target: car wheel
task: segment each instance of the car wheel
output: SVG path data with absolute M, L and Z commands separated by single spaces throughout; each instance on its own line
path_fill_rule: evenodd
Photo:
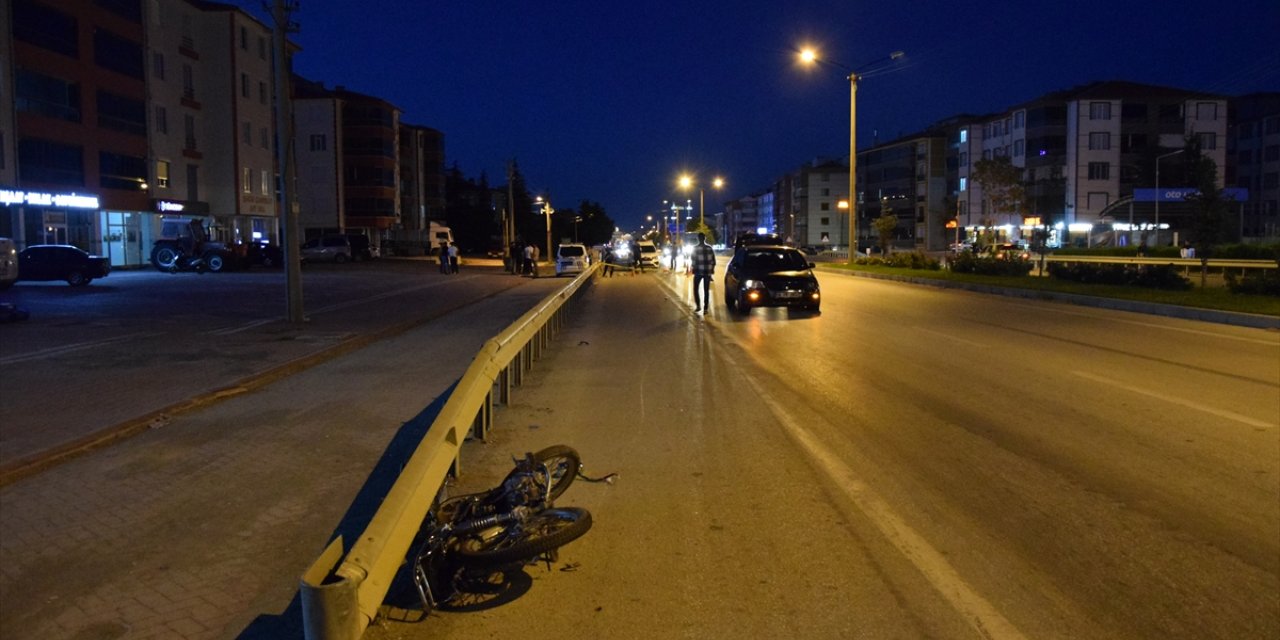
M 276 265 L 274 260 L 271 256 L 267 255 L 263 255 L 261 259 L 261 265 L 265 268 L 274 268 Z
M 78 270 L 73 270 L 66 275 L 66 280 L 70 286 L 86 286 L 92 279 L 87 278 L 83 272 Z
M 160 246 L 153 251 L 152 260 L 153 265 L 157 270 L 170 271 L 174 269 L 181 254 L 176 249 L 166 246 Z
M 735 305 L 737 312 L 743 315 L 749 314 L 751 309 L 751 305 L 744 300 L 740 295 L 739 298 L 735 301 Z
M 724 295 L 724 301 L 727 308 L 732 311 L 736 308 L 736 300 L 733 295 L 726 291 Z
M 348 258 L 346 254 L 340 253 L 335 255 L 334 260 L 335 264 L 342 264 L 347 262 Z

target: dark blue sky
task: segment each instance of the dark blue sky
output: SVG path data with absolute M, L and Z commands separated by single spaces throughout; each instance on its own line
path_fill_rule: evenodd
M 766 188 L 775 178 L 818 156 L 844 156 L 848 150 L 849 84 L 836 69 L 805 70 L 795 63 L 794 48 L 810 42 L 831 59 L 855 66 L 903 49 L 901 68 L 863 80 L 858 91 L 859 148 L 909 133 L 952 114 L 993 112 L 1048 92 L 1098 80 L 1128 80 L 1232 95 L 1280 89 L 1280 3 L 1275 0 L 1225 0 L 1218 3 L 1146 0 L 853 2 L 848 0 L 767 2 L 578 0 L 532 1 L 446 0 L 299 0 L 296 71 L 312 79 L 385 98 L 403 109 L 405 121 L 445 132 L 447 160 L 474 177 L 486 170 L 492 185 L 503 183 L 503 163 L 515 156 L 532 190 L 549 192 L 556 206 L 576 207 L 581 199 L 597 200 L 623 226 L 634 226 L 678 192 L 674 180 L 684 170 L 726 177 L 726 198 Z M 239 0 L 242 6 L 261 16 L 259 1 Z

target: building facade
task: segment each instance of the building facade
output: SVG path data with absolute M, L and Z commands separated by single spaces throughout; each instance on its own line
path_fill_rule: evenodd
M 1250 196 L 1241 209 L 1239 222 L 1242 240 L 1280 239 L 1280 93 L 1271 92 L 1244 96 L 1230 100 L 1226 185 L 1248 190 Z

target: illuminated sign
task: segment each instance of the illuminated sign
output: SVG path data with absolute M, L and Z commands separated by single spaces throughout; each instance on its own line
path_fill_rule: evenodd
M 181 212 L 185 210 L 185 204 L 174 202 L 161 200 L 156 202 L 157 210 L 161 212 Z
M 23 204 L 37 206 L 83 209 L 96 209 L 100 208 L 98 196 L 71 193 L 59 194 L 40 192 L 31 192 L 9 189 L 0 189 L 0 205 L 6 205 Z
M 1134 200 L 1138 202 L 1184 202 L 1188 196 L 1194 196 L 1200 194 L 1197 189 L 1186 187 L 1169 187 L 1158 190 L 1151 188 L 1142 188 L 1134 189 Z M 1249 200 L 1248 190 L 1243 188 L 1225 188 L 1221 190 L 1224 197 L 1239 202 L 1244 202 Z

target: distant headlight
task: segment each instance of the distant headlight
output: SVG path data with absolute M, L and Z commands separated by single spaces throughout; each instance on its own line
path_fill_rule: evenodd
M 760 288 L 764 288 L 764 283 L 761 281 L 749 279 L 743 281 L 743 288 L 750 289 Z

